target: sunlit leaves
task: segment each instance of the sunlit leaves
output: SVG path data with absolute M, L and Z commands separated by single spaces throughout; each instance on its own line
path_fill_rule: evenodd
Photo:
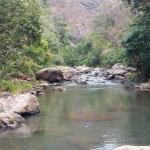
M 13 49 L 18 49 L 18 51 L 20 51 L 24 45 L 29 45 L 36 42 L 40 40 L 41 36 L 41 25 L 39 21 L 40 11 L 39 7 L 35 1 L 33 0 L 2 0 L 4 1 L 0 1 L 0 48 L 0 57 L 4 59 L 9 58 L 9 56 L 14 57 L 14 56 L 10 54 L 14 54 Z

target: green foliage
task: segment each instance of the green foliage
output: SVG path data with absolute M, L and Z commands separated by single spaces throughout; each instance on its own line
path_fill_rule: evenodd
M 145 9 L 145 6 L 150 5 L 150 0 L 122 0 L 128 3 L 130 5 L 132 5 L 132 7 L 137 9 L 141 10 Z
M 61 20 L 57 20 L 55 23 L 55 26 L 56 30 L 58 33 L 59 42 L 63 45 L 61 46 L 65 46 L 64 47 L 69 45 L 69 41 L 71 33 L 69 32 L 71 32 L 71 28 L 70 25 L 69 25 L 65 22 Z
M 27 91 L 32 88 L 32 84 L 28 82 L 26 83 L 22 83 L 18 82 L 14 83 L 8 80 L 2 80 L 0 85 L 0 89 L 2 89 L 0 91 L 4 91 L 8 91 L 12 93 L 23 93 Z
M 75 66 L 76 64 L 76 56 L 69 47 L 65 47 L 65 49 L 63 51 L 63 56 L 65 64 L 71 66 Z
M 101 63 L 101 54 L 104 49 L 108 46 L 104 38 L 104 37 L 99 34 L 95 33 L 93 33 L 89 38 L 81 40 L 80 43 L 78 43 L 74 49 L 73 53 L 77 55 L 73 55 L 76 56 L 76 63 L 77 65 L 81 65 L 94 66 L 92 67 L 96 66 L 99 66 Z
M 53 64 L 58 65 L 64 65 L 65 64 L 64 61 L 63 56 L 60 52 L 59 54 L 53 54 L 53 61 L 52 59 Z
M 129 75 L 127 79 L 129 83 L 133 83 L 140 84 L 144 82 L 147 82 L 148 81 L 148 77 L 147 79 L 144 75 L 140 74 L 140 75 L 136 73 L 131 73 L 130 76 Z
M 150 62 L 149 64 L 150 56 L 150 22 L 149 18 L 150 12 L 149 10 L 150 6 L 149 1 L 146 1 L 134 0 L 132 4 L 135 6 L 135 3 L 137 7 L 135 7 L 138 11 L 142 11 L 142 15 L 137 16 L 133 23 L 130 27 L 126 36 L 122 41 L 122 44 L 125 49 L 127 52 L 130 62 L 130 64 L 135 64 L 136 61 L 141 61 L 143 64 L 142 68 L 143 72 L 143 74 L 147 76 L 148 75 L 150 74 Z
M 23 73 L 28 76 L 34 76 L 35 72 L 40 69 L 51 64 L 52 56 L 50 52 L 49 45 L 45 40 L 41 40 L 42 32 L 42 28 L 40 20 L 41 9 L 36 0 L 14 0 L 10 1 L 8 0 L 0 1 L 0 57 L 0 78 L 2 81 L 0 89 L 12 92 L 15 90 L 19 90 L 19 88 L 24 87 L 24 89 L 32 88 L 30 84 L 13 83 L 7 80 L 11 77 L 17 78 L 19 74 Z M 42 4 L 46 2 L 45 0 L 37 0 Z
M 25 55 L 33 60 L 34 60 L 35 63 L 42 66 L 45 66 L 49 64 L 52 58 L 52 56 L 48 47 L 48 43 L 46 41 L 42 40 L 40 43 L 26 47 L 25 50 Z
M 100 59 L 102 59 L 102 63 L 101 63 L 103 67 L 107 67 L 107 68 L 111 67 L 115 64 L 117 63 L 121 63 L 127 66 L 128 64 L 129 66 L 128 59 L 126 53 L 126 51 L 122 49 L 115 49 L 117 50 L 113 50 L 101 56 L 103 57 Z
M 16 55 L 16 52 L 20 51 L 23 45 L 29 45 L 36 42 L 40 40 L 41 36 L 41 25 L 39 21 L 39 17 L 40 13 L 39 7 L 35 1 L 33 0 L 16 0 L 10 0 L 12 1 L 6 0 L 1 0 L 0 3 L 0 36 L 0 50 L 0 61 L 5 62 Z
M 14 84 L 10 81 L 2 80 L 0 86 L 1 91 L 8 91 L 12 92 L 14 89 Z
M 92 42 L 91 41 L 87 39 L 84 39 L 80 41 L 81 42 L 77 44 L 75 48 L 74 46 L 74 53 L 76 53 L 77 59 L 77 65 L 87 65 L 87 57 L 88 53 L 92 50 Z
M 140 52 L 150 48 L 150 35 L 147 31 L 145 27 L 146 26 L 135 26 L 131 28 L 129 32 L 124 39 L 123 38 L 122 44 L 126 50 L 127 50 L 129 54 L 131 53 L 137 55 L 139 55 Z
M 35 72 L 42 67 L 38 65 L 33 61 L 33 60 L 25 56 L 26 57 L 21 58 L 23 59 L 19 61 L 22 63 L 18 64 L 18 66 L 17 70 L 18 70 L 22 73 L 28 76 L 30 76 L 34 77 Z

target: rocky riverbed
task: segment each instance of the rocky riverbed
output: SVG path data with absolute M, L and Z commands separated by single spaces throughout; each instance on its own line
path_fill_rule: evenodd
M 82 85 L 87 84 L 90 82 L 94 82 L 98 84 L 104 84 L 109 80 L 113 82 L 125 83 L 128 77 L 131 73 L 136 71 L 136 69 L 123 66 L 122 64 L 117 64 L 112 67 L 113 68 L 108 69 L 98 68 L 92 68 L 83 66 L 71 67 L 58 66 L 57 68 L 46 68 L 39 71 L 35 74 L 36 78 L 39 82 L 39 84 L 35 87 L 33 87 L 33 90 L 23 94 L 17 95 L 13 95 L 9 93 L 4 92 L 0 93 L 0 127 L 4 129 L 11 128 L 11 129 L 24 127 L 25 123 L 24 125 L 25 120 L 22 116 L 26 114 L 30 115 L 35 114 L 40 112 L 40 108 L 36 95 L 42 95 L 42 94 L 46 88 L 58 91 L 65 91 L 65 88 L 64 88 L 62 83 L 67 82 L 73 82 L 73 83 Z M 146 146 L 122 146 L 115 149 L 116 150 L 146 150 L 150 149 L 150 147 Z M 132 85 L 132 88 L 143 90 L 149 90 L 150 88 L 150 84 L 148 83 L 143 83 L 139 85 Z M 127 88 L 131 88 L 131 85 L 125 84 L 126 89 Z M 27 78 L 21 79 L 26 81 L 29 78 L 25 77 Z
M 137 70 L 134 68 L 124 67 L 123 65 L 118 63 L 119 64 L 115 64 L 111 69 L 95 68 L 87 67 L 83 66 L 71 67 L 58 66 L 57 68 L 46 68 L 39 71 L 35 74 L 37 80 L 43 80 L 47 82 L 47 87 L 48 86 L 52 86 L 57 82 L 62 83 L 60 82 L 68 81 L 83 85 L 84 84 L 88 84 L 89 81 L 91 81 L 99 83 L 105 83 L 106 80 L 110 80 L 116 82 L 124 83 L 129 75 L 132 73 L 130 72 L 134 72 Z M 46 85 L 46 84 L 43 84 L 43 88 Z
M 39 80 L 39 84 L 37 86 L 33 87 L 33 90 L 32 90 L 27 93 L 19 95 L 12 95 L 8 93 L 4 92 L 0 93 L 0 111 L 1 109 L 0 118 L 0 127 L 5 128 L 9 127 L 13 129 L 25 121 L 21 115 L 28 114 L 34 114 L 40 112 L 40 107 L 36 97 L 36 95 L 43 95 L 44 93 L 43 91 L 48 88 L 49 89 L 55 90 L 60 92 L 61 91 L 65 91 L 65 89 L 62 85 L 63 82 L 71 82 L 82 85 L 88 84 L 90 82 L 95 82 L 99 84 L 105 84 L 106 80 L 110 80 L 114 82 L 124 83 L 132 72 L 134 72 L 137 70 L 134 68 L 126 67 L 119 63 L 115 64 L 112 68 L 108 69 L 98 68 L 94 68 L 82 66 L 70 67 L 59 66 L 55 68 L 47 68 L 40 70 L 35 74 L 36 78 L 36 80 Z M 150 84 L 148 83 L 144 83 L 144 84 L 132 86 L 124 84 L 126 88 L 132 88 L 148 90 L 150 89 Z M 25 77 L 25 75 L 19 76 L 19 80 L 24 80 L 24 81 L 28 80 L 28 77 Z

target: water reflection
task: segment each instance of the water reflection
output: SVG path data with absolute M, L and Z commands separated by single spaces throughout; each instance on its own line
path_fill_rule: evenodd
M 28 138 L 32 136 L 33 132 L 35 132 L 37 129 L 37 127 L 39 123 L 39 115 L 37 115 L 30 117 L 26 117 L 26 122 L 22 124 L 21 125 L 21 126 L 16 129 L 12 129 L 0 130 L 0 139 L 5 138 Z
M 12 146 L 14 150 L 22 149 L 21 150 L 29 149 L 27 150 L 42 150 L 40 149 L 47 150 L 93 150 L 113 150 L 117 146 L 129 144 L 134 145 L 149 145 L 150 131 L 149 127 L 150 125 L 150 103 L 149 96 L 150 98 L 150 93 L 146 91 L 140 91 L 124 89 L 123 85 L 113 84 L 114 83 L 109 84 L 107 83 L 105 84 L 91 84 L 83 86 L 79 86 L 73 85 L 64 87 L 67 89 L 65 92 L 52 92 L 48 91 L 43 97 L 38 97 L 39 102 L 41 107 L 41 112 L 39 116 L 37 116 L 26 118 L 26 123 L 20 128 L 16 130 L 6 131 L 1 132 L 0 148 L 5 149 L 10 149 Z M 20 143 L 23 143 L 23 146 L 20 148 Z

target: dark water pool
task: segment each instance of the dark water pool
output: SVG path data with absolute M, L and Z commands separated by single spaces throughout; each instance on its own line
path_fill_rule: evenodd
M 96 84 L 91 83 L 85 86 L 69 85 L 65 85 L 66 91 L 64 92 L 52 92 L 46 91 L 46 93 L 43 97 L 37 97 L 41 107 L 41 113 L 37 115 L 30 117 L 26 117 L 26 123 L 19 128 L 14 130 L 6 130 L 0 132 L 0 150 L 112 150 L 116 147 L 122 145 L 150 145 L 150 92 L 146 91 L 140 91 L 125 89 L 123 85 L 119 85 L 114 83 Z

